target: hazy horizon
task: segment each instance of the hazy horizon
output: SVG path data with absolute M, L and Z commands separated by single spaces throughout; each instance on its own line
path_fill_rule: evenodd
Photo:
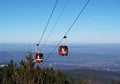
M 69 48 L 69 55 L 64 57 L 58 55 L 58 49 L 55 49 L 55 50 L 50 57 L 49 55 L 50 53 L 55 46 L 53 45 L 49 45 L 44 47 L 41 52 L 45 53 L 44 54 L 44 60 L 45 62 L 46 61 L 45 65 L 42 66 L 45 67 L 52 67 L 56 69 L 81 69 L 79 68 L 91 69 L 104 70 L 119 71 L 120 69 L 120 52 L 120 44 L 102 44 L 90 44 L 84 45 L 80 44 L 82 45 L 72 45 L 68 46 Z M 28 47 L 27 45 L 11 44 L 13 45 L 8 44 L 10 45 L 0 45 L 0 54 L 1 60 L 0 58 L 0 63 L 4 64 L 8 63 L 11 59 L 13 59 L 15 63 L 19 63 L 22 60 L 26 60 L 26 56 L 28 51 Z M 31 47 L 32 53 L 34 56 L 35 46 Z M 36 63 L 39 65 L 41 65 L 42 63 Z M 43 65 L 45 63 L 43 62 Z M 41 50 L 40 48 L 39 50 Z

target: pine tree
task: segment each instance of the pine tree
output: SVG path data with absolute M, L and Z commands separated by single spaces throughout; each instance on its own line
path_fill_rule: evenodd
M 58 70 L 55 74 L 55 84 L 65 84 L 67 82 L 66 78 L 66 74 L 63 73 Z
M 116 82 L 118 81 L 112 80 L 112 84 L 120 84 L 120 83 Z
M 3 82 L 1 83 L 6 84 L 14 84 L 15 82 L 15 68 L 16 70 L 15 65 L 12 59 L 6 68 L 5 66 L 5 73 L 3 78 Z
M 85 80 L 81 80 L 81 78 L 78 82 L 78 84 L 87 84 Z
M 75 80 L 74 76 L 70 76 L 69 80 L 69 84 L 75 84 Z

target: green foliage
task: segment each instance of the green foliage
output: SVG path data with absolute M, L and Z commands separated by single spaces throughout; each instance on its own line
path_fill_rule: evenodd
M 120 82 L 118 82 L 114 80 L 112 80 L 112 84 L 120 84 Z
M 27 57 L 26 55 L 27 62 L 23 61 L 22 61 L 18 64 L 20 64 L 20 67 L 16 67 L 16 66 L 13 61 L 14 60 L 11 60 L 7 67 L 5 67 L 1 69 L 0 70 L 0 84 L 68 84 L 68 81 L 66 79 L 66 74 L 61 72 L 62 71 L 54 71 L 53 68 L 47 69 L 46 68 L 42 69 L 38 66 L 35 67 L 34 64 L 32 57 L 31 53 L 30 55 L 29 53 Z
M 75 84 L 75 80 L 74 76 L 71 75 L 69 79 L 69 84 Z
M 80 79 L 78 82 L 78 84 L 87 84 L 86 81 Z
M 81 84 L 85 84 L 82 82 L 86 82 L 86 84 L 112 84 L 112 80 L 116 80 L 116 82 L 119 82 L 119 83 L 116 84 L 119 84 L 120 83 L 120 72 L 112 72 L 108 71 L 110 72 L 106 71 L 102 71 L 87 69 L 75 69 L 73 70 L 67 70 L 63 71 L 67 74 L 67 77 L 71 77 L 69 76 L 73 75 L 75 79 L 75 84 L 79 84 L 77 83 Z

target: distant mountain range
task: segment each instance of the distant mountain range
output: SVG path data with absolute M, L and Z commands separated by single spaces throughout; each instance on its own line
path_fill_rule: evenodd
M 43 63 L 38 64 L 38 63 L 35 65 L 40 65 L 42 64 L 42 67 L 53 67 L 55 69 L 67 70 L 76 69 L 89 69 L 109 71 L 120 71 L 120 44 L 78 44 L 74 45 L 72 44 L 70 45 L 69 43 L 69 55 L 65 57 L 59 56 L 57 50 L 58 52 L 57 48 L 49 57 L 49 55 L 54 47 L 56 46 L 54 45 L 47 45 L 43 47 L 41 46 L 44 49 L 38 49 L 44 53 L 44 59 L 45 59 Z M 12 60 L 19 65 L 19 62 L 22 60 L 26 60 L 26 57 L 27 53 L 30 49 L 33 55 L 35 51 L 35 47 L 34 45 L 20 44 L 0 44 L 0 66 L 6 65 L 10 60 Z

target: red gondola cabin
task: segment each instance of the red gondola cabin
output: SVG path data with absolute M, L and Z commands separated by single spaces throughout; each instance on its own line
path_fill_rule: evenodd
M 36 52 L 34 56 L 34 61 L 38 63 L 41 62 L 43 62 L 43 53 L 39 52 Z
M 67 56 L 68 54 L 68 46 L 64 45 L 60 45 L 62 46 L 59 46 L 58 53 L 59 51 L 59 55 L 63 56 Z

